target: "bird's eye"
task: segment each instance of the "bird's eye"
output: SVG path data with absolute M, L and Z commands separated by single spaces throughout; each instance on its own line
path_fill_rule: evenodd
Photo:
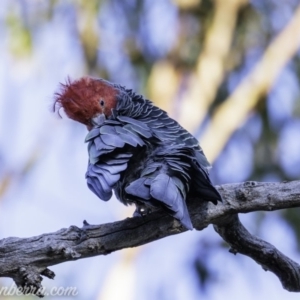
M 100 105 L 103 106 L 104 106 L 104 100 L 101 99 L 100 101 Z

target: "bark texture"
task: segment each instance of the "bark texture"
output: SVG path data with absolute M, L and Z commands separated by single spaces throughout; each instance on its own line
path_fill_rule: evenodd
M 186 231 L 179 222 L 161 212 L 156 212 L 144 217 L 128 218 L 122 221 L 99 225 L 89 225 L 85 220 L 82 227 L 71 226 L 52 233 L 48 233 L 29 238 L 23 238 L 11 237 L 0 240 L 0 277 L 12 277 L 18 286 L 39 296 L 43 296 L 40 291 L 42 276 L 53 279 L 55 275 L 48 267 L 59 263 L 99 255 L 105 255 L 124 248 L 139 246 L 165 237 Z M 238 218 L 238 213 L 246 213 L 254 211 L 269 211 L 300 206 L 300 180 L 291 182 L 275 183 L 249 182 L 223 185 L 217 187 L 222 196 L 224 201 L 216 206 L 211 203 L 199 204 L 199 199 L 188 199 L 188 205 L 193 225 L 196 230 L 202 230 L 212 223 L 216 231 L 229 244 L 231 253 L 240 253 L 248 256 L 257 262 L 266 270 L 273 272 L 279 279 L 286 290 L 300 292 L 300 265 L 288 258 L 272 245 L 250 234 L 243 226 Z

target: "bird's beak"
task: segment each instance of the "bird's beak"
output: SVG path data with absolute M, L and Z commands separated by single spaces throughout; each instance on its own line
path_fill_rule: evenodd
M 99 114 L 92 118 L 91 121 L 92 125 L 95 126 L 99 126 L 104 123 L 104 122 L 106 119 L 105 115 L 102 113 L 103 114 Z

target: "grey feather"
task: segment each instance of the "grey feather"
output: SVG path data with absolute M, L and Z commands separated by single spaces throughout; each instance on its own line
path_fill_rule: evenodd
M 124 128 L 120 126 L 117 126 L 115 127 L 116 131 L 119 135 L 128 134 L 128 131 L 124 129 Z
M 100 169 L 104 169 L 111 173 L 110 174 L 114 175 L 118 174 L 123 171 L 127 168 L 127 163 L 119 165 L 111 165 L 101 164 L 97 164 L 97 167 Z
M 164 203 L 171 211 L 172 215 L 176 218 L 188 229 L 193 229 L 193 228 L 187 209 L 186 204 L 172 178 L 165 174 L 160 174 L 152 181 L 150 189 L 150 193 L 152 197 Z
M 144 146 L 145 144 L 145 142 L 138 136 L 136 132 L 135 132 L 125 125 L 123 128 L 124 128 L 125 131 L 126 129 L 127 134 L 124 134 L 120 136 L 123 137 L 124 135 L 124 139 L 125 139 L 129 138 L 127 136 L 129 135 L 133 140 L 134 138 L 134 142 L 135 140 L 139 146 Z
M 101 135 L 106 134 L 118 135 L 117 134 L 115 127 L 116 126 L 107 125 L 103 125 L 105 126 L 101 126 L 100 129 L 100 133 Z
M 176 177 L 172 177 L 174 183 L 177 187 L 179 191 L 180 191 L 183 198 L 186 198 L 186 190 L 184 185 L 180 179 Z
M 105 121 L 104 124 L 107 125 L 120 125 L 120 122 L 115 120 L 109 119 Z
M 146 130 L 149 130 L 149 127 L 145 124 L 142 122 L 132 118 L 125 116 L 120 116 L 116 117 L 121 121 L 126 123 L 135 125 L 140 127 Z
M 148 130 L 143 128 L 139 126 L 137 126 L 134 124 L 127 124 L 129 125 L 125 125 L 124 128 L 128 130 L 139 134 L 146 138 L 148 138 L 152 137 L 152 134 L 150 130 L 148 128 Z
M 136 197 L 138 197 L 143 200 L 149 200 L 151 199 L 150 190 L 149 186 L 147 186 L 143 183 L 145 183 L 145 178 L 140 178 L 132 182 L 125 188 L 125 192 Z
M 89 132 L 86 137 L 85 140 L 85 142 L 88 142 L 93 139 L 100 134 L 100 131 L 98 127 L 94 128 L 90 131 Z
M 112 150 L 115 148 L 111 146 L 104 143 L 103 142 L 100 136 L 96 137 L 93 141 L 93 142 L 95 145 L 96 146 L 96 150 L 100 150 L 99 151 L 104 149 L 108 150 Z
M 124 134 L 121 134 L 120 136 L 123 141 L 127 144 L 133 146 L 133 147 L 142 146 L 144 145 L 144 143 L 139 137 L 134 135 L 135 134 L 129 134 L 128 131 L 124 130 L 128 133 Z
M 146 186 L 150 186 L 152 184 L 153 180 L 153 178 L 146 178 L 144 182 L 144 183 Z
M 150 166 L 150 167 L 145 168 L 142 172 L 140 176 L 142 177 L 146 177 L 144 176 L 154 173 L 157 169 L 157 167 Z
M 93 176 L 99 177 L 104 179 L 106 184 L 112 189 L 112 188 L 116 182 L 120 179 L 120 174 L 117 173 L 113 174 L 110 171 L 106 170 L 110 167 L 107 167 L 107 169 L 104 168 L 98 164 L 97 166 L 96 164 L 94 170 L 91 170 L 90 173 Z M 101 179 L 100 181 L 102 182 Z
M 99 158 L 99 157 L 101 154 L 101 150 L 97 150 L 95 144 L 92 142 L 90 142 L 89 146 L 88 144 L 89 154 L 89 160 L 91 164 L 94 164 L 98 162 Z
M 124 142 L 118 135 L 108 134 L 103 134 L 102 136 L 101 134 L 101 138 L 104 143 L 110 146 L 117 147 L 115 148 L 120 148 L 124 147 L 125 143 Z
M 102 200 L 107 201 L 112 197 L 112 191 L 105 193 L 97 177 L 87 177 L 87 184 L 90 189 Z
M 103 158 L 102 157 L 101 162 L 104 162 L 109 165 L 116 165 L 123 164 L 128 162 L 128 158 L 123 158 L 123 159 L 121 158 L 119 159 L 108 157 L 107 156 Z
M 132 157 L 134 155 L 131 153 L 114 153 L 112 157 L 116 158 L 117 159 L 122 158 L 126 158 L 128 159 Z

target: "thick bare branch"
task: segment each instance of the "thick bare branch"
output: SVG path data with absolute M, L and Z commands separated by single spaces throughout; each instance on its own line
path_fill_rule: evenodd
M 241 223 L 237 215 L 232 215 L 227 221 L 219 225 L 214 225 L 215 229 L 220 235 L 231 247 L 230 252 L 235 254 L 240 253 L 248 256 L 255 260 L 259 264 L 261 265 L 264 270 L 272 272 L 278 276 L 284 288 L 290 291 L 300 291 L 300 266 L 282 253 L 272 245 L 250 234 Z
M 88 225 L 85 221 L 82 229 L 74 226 L 54 232 L 30 238 L 19 238 L 13 237 L 0 240 L 0 277 L 12 277 L 19 287 L 32 287 L 37 290 L 41 285 L 42 275 L 53 279 L 55 274 L 46 267 L 73 260 L 99 255 L 105 255 L 124 248 L 139 246 L 165 237 L 185 231 L 177 221 L 161 212 L 156 212 L 145 217 L 135 218 L 130 218 L 114 223 L 99 225 Z M 189 199 L 189 209 L 194 227 L 198 230 L 202 230 L 210 224 L 215 224 L 218 232 L 231 246 L 235 251 L 240 252 L 252 258 L 269 270 L 277 275 L 286 289 L 292 291 L 300 291 L 299 280 L 284 280 L 284 278 L 300 278 L 300 266 L 282 254 L 274 246 L 255 238 L 250 239 L 237 228 L 239 224 L 233 216 L 238 213 L 244 213 L 262 210 L 267 211 L 300 206 L 300 181 L 283 183 L 263 183 L 251 182 L 223 185 L 218 188 L 223 197 L 224 201 L 216 206 L 210 203 L 200 204 L 198 199 Z M 235 238 L 231 239 L 228 235 L 235 228 Z M 271 260 L 270 253 L 276 253 Z

